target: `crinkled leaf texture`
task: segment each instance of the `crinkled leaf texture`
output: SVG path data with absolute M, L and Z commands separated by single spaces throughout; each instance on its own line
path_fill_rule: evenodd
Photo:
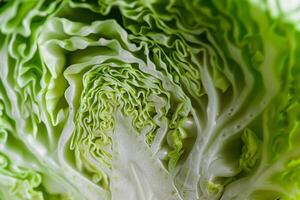
M 300 196 L 300 43 L 299 4 L 297 0 L 164 0 L 2 0 L 0 7 L 0 200 L 201 200 L 298 200 Z

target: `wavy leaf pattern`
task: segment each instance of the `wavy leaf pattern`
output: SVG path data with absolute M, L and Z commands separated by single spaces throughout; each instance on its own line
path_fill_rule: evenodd
M 168 200 L 296 200 L 300 198 L 299 149 L 300 130 L 299 126 L 300 100 L 300 56 L 299 2 L 290 0 L 289 4 L 282 0 L 242 0 L 238 1 L 196 0 L 5 0 L 0 2 L 0 198 L 6 200 Z

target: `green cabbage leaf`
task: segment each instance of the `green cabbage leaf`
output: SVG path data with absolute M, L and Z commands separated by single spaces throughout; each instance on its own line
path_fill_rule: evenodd
M 300 91 L 300 4 L 295 0 L 230 0 L 226 1 L 210 0 L 0 0 L 0 200 L 235 200 L 298 200 L 300 196 Z

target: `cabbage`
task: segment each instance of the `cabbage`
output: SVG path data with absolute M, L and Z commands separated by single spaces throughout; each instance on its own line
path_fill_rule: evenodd
M 296 200 L 300 198 L 300 48 L 299 2 L 295 1 L 271 0 L 234 0 L 222 1 L 193 0 L 151 1 L 135 0 L 2 0 L 0 6 L 0 200 L 119 200 L 123 199 L 136 200 L 148 199 L 157 200 Z

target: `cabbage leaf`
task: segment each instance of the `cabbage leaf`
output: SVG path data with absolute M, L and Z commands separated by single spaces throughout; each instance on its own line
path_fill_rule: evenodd
M 300 125 L 300 43 L 299 2 L 291 0 L 230 0 L 226 1 L 210 0 L 149 0 L 2 0 L 0 6 L 0 200 L 118 200 L 122 199 L 139 200 L 145 199 L 166 200 L 296 200 L 300 198 Z

